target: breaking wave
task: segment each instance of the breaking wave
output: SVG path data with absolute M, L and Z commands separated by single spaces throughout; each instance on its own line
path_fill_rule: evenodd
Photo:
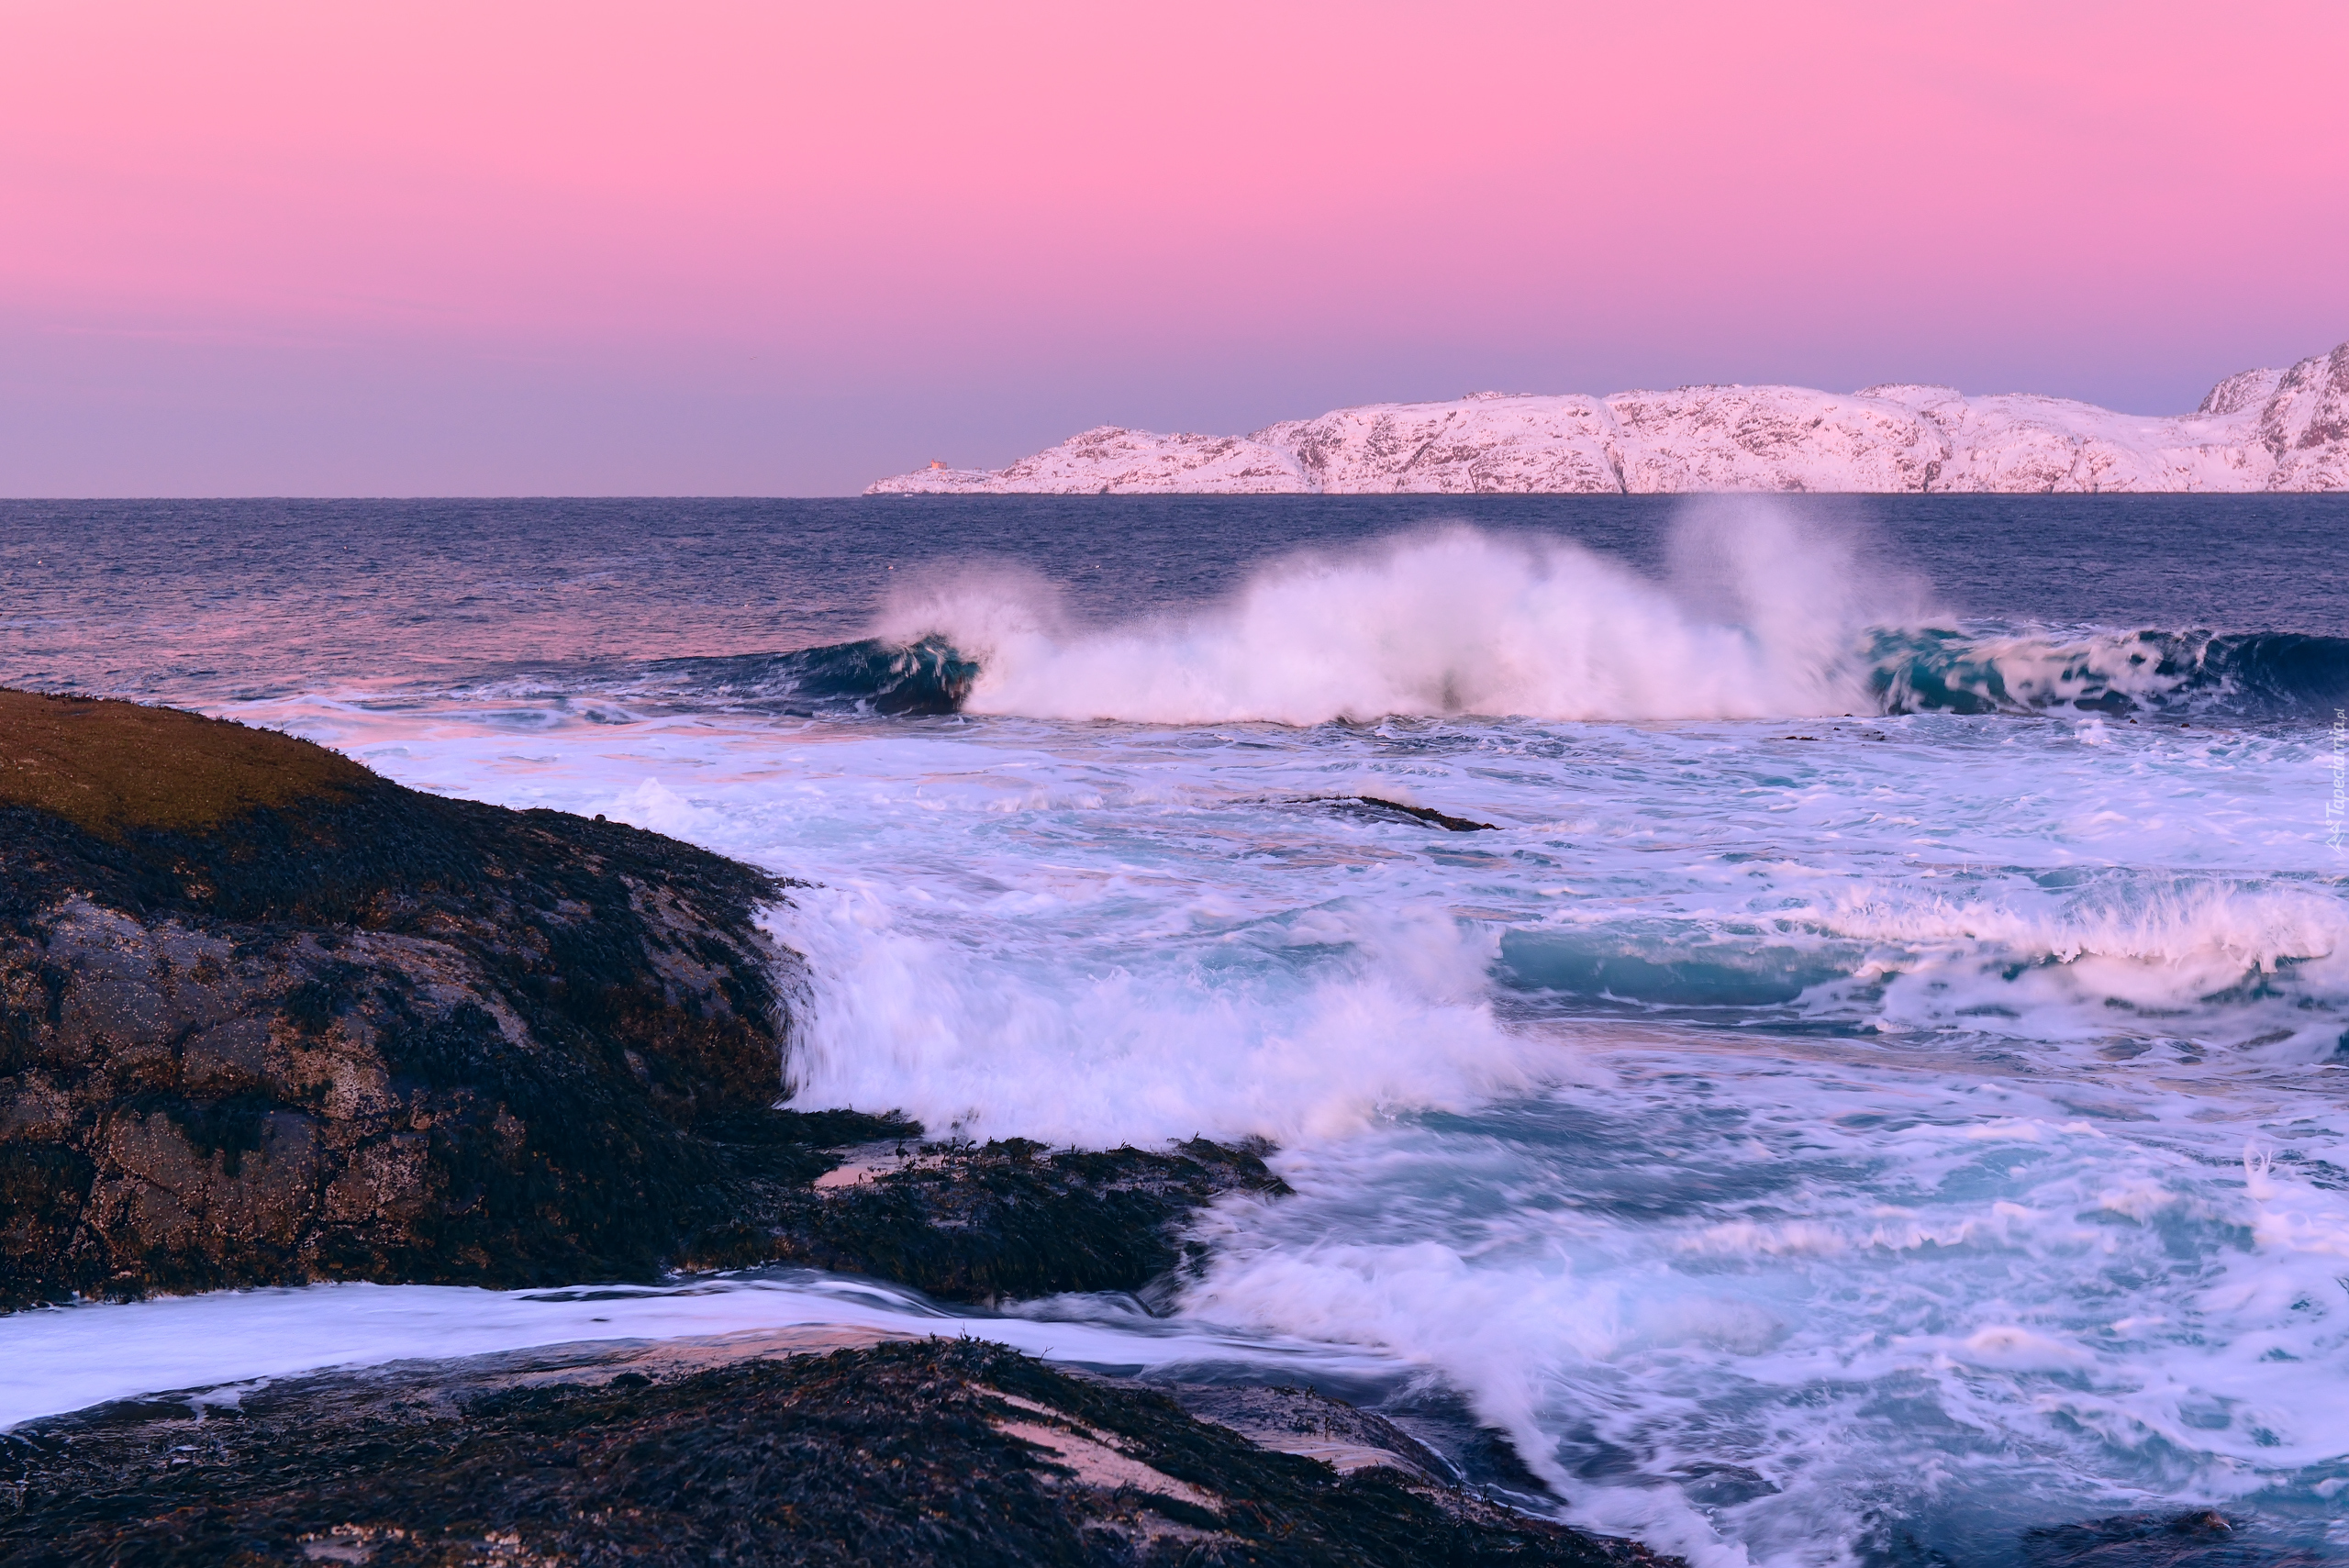
M 693 699 L 788 711 L 907 715 L 976 714 L 1179 724 L 1265 721 L 1293 725 L 1472 715 L 1567 720 L 1790 718 L 1860 714 L 2088 712 L 2254 717 L 2327 712 L 2349 698 L 2349 639 L 2284 632 L 2226 633 L 2197 628 L 2063 632 L 1966 628 L 1933 611 L 1922 584 L 1870 563 L 1853 542 L 1765 504 L 1745 501 L 1694 508 L 1670 540 L 1668 571 L 1654 577 L 1575 544 L 1449 527 L 1341 553 L 1298 554 L 1263 567 L 1229 599 L 1186 614 L 1106 627 L 1071 627 L 1051 583 L 1005 569 L 967 569 L 903 591 L 868 639 L 785 653 L 661 662 L 642 668 L 646 686 Z
M 990 714 L 1184 724 L 1266 721 L 1296 725 L 1469 714 L 1570 719 L 1773 717 L 1854 712 L 1869 701 L 1863 672 L 1850 657 L 1857 635 L 1892 603 L 1920 603 L 1911 584 L 1861 571 L 1851 544 L 1775 510 L 1742 506 L 1694 511 L 1672 540 L 1670 573 L 1658 579 L 1577 545 L 1451 527 L 1341 554 L 1300 554 L 1263 567 L 1230 599 L 1190 615 L 1097 629 L 1065 629 L 1052 597 L 1015 580 L 942 583 L 907 594 L 885 617 L 880 634 L 908 645 L 938 638 L 979 666 L 963 709 Z
M 1639 1014 L 1700 1017 L 1894 1036 L 1962 1033 L 2060 1044 L 2185 1039 L 2292 1062 L 2327 1061 L 2349 1046 L 2349 910 L 2321 888 L 2217 880 L 2113 876 L 2071 898 L 2025 882 L 1988 895 L 1955 901 L 1860 884 L 1821 900 L 1789 900 L 1768 919 L 1709 917 L 1555 924 L 1514 929 L 1501 937 L 1497 978 L 1512 991 Z
M 703 703 L 818 713 L 846 710 L 892 716 L 955 713 L 969 694 L 979 666 L 941 638 L 921 638 L 908 643 L 870 639 L 781 653 L 657 661 L 644 667 L 646 695 L 687 696 Z
M 2349 697 L 2349 639 L 2283 632 L 2221 633 L 2207 629 L 2119 631 L 2065 638 L 2043 634 L 1970 635 L 1954 628 L 1872 632 L 1867 683 L 1876 709 L 1882 712 L 2016 713 L 2064 708 L 2116 714 L 2144 712 L 2242 717 L 2288 717 L 2332 710 Z

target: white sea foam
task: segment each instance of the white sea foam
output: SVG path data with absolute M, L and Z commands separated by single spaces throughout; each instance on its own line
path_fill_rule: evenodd
M 1286 1140 L 1348 1133 L 1395 1109 L 1463 1108 L 1570 1070 L 1556 1051 L 1496 1023 L 1486 992 L 1492 939 L 1438 912 L 1336 904 L 1197 941 L 1167 940 L 1167 952 L 1052 963 L 904 928 L 871 889 L 803 893 L 774 923 L 779 937 L 809 957 L 814 993 L 789 1070 L 801 1103 L 901 1108 L 941 1132 L 1019 1135 L 1093 1144 L 1171 1140 L 1202 1132 Z
M 524 1291 L 354 1284 L 252 1290 L 129 1303 L 92 1303 L 0 1316 L 0 1430 L 37 1418 L 150 1392 L 217 1390 L 213 1402 L 234 1402 L 234 1385 L 413 1360 L 437 1360 L 561 1345 L 731 1335 L 789 1329 L 862 1330 L 890 1338 L 980 1338 L 1071 1363 L 1130 1370 L 1264 1364 L 1286 1367 L 1292 1374 L 1361 1378 L 1391 1375 L 1393 1368 L 1375 1355 L 1261 1336 L 1237 1336 L 1107 1310 L 1088 1320 L 961 1313 L 878 1282 L 795 1272 L 656 1286 L 620 1285 Z
M 1822 914 L 1823 929 L 1871 943 L 1870 954 L 1854 968 L 1854 981 L 1882 989 L 1874 1015 L 1879 1028 L 1914 1030 L 1962 1027 L 2033 1040 L 2102 1040 L 2121 1033 L 2178 1034 L 2229 1046 L 2251 1043 L 2283 1061 L 2322 1061 L 2339 1048 L 2349 999 L 2349 905 L 2311 888 L 2206 884 L 2132 889 L 2133 897 L 2050 910 L 1987 903 L 1867 904 Z M 1830 984 L 1811 999 L 1830 1011 L 1839 986 Z
M 2027 876 L 1979 877 L 1963 896 L 1872 876 L 1834 878 L 1830 896 L 1769 898 L 1766 917 L 1698 899 L 1668 915 L 1653 907 L 1628 923 L 1620 910 L 1581 906 L 1510 934 L 1505 951 L 1520 984 L 1649 1005 L 1762 1005 L 1776 1000 L 1802 1017 L 1911 1035 L 1965 1031 L 2020 1040 L 2066 1042 L 2188 1039 L 2224 1048 L 2254 1048 L 2280 1062 L 2318 1062 L 2333 1054 L 2349 1022 L 2349 906 L 2328 888 L 2192 877 L 2102 879 L 2106 885 L 2049 890 Z
M 1399 1128 L 1286 1158 L 1295 1201 L 1221 1215 L 1216 1260 L 1185 1301 L 1193 1315 L 1372 1346 L 1442 1373 L 1593 1526 L 1623 1529 L 1707 1563 L 1830 1562 L 1923 1510 L 1943 1516 L 1943 1550 L 1996 1553 L 2021 1526 L 2056 1512 L 2269 1498 L 2315 1507 L 2349 1453 L 2349 1410 L 2336 1396 L 2349 1365 L 2349 1307 L 2335 1278 L 2349 1254 L 2349 1196 L 2256 1150 L 2231 1168 L 2209 1095 L 2188 1088 L 2108 1085 L 2097 1120 L 2067 1113 L 2072 1088 L 1960 1073 L 1890 1073 L 1842 1052 L 1790 1062 L 1689 1041 L 1682 1051 L 1622 1052 L 1609 1095 L 1573 1095 L 1480 1120 L 1467 1158 L 1456 1134 Z M 2322 1093 L 2289 1095 L 2264 1114 L 2291 1124 L 2299 1162 L 2349 1150 L 2349 1119 Z
M 1073 623 L 1059 587 L 1029 572 L 974 564 L 909 575 L 871 630 L 881 644 L 952 651 L 976 666 L 963 712 L 1171 724 L 1364 722 L 1387 717 L 1477 715 L 1575 720 L 1809 717 L 1914 711 L 2330 712 L 2349 652 L 2338 639 L 2219 634 L 2197 628 L 2055 629 L 1959 623 L 1935 609 L 1929 588 L 1862 547 L 1863 537 L 1757 497 L 1713 497 L 1684 507 L 1667 541 L 1668 571 L 1655 578 L 1571 542 L 1453 526 L 1271 562 L 1223 601 L 1108 626 Z

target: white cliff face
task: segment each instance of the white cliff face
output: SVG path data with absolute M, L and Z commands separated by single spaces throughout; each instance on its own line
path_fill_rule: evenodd
M 2254 370 L 2226 378 L 2192 415 L 2145 417 L 2029 394 L 1967 397 L 1948 387 L 1882 384 L 1847 395 L 1782 386 L 1710 386 L 1593 396 L 1479 394 L 1451 402 L 1363 406 L 1271 426 L 1242 438 L 1095 428 L 999 471 L 932 469 L 879 481 L 866 494 L 1314 494 L 1675 493 L 1706 491 L 1969 492 L 2314 491 L 2349 489 L 2349 343 L 2282 370 Z

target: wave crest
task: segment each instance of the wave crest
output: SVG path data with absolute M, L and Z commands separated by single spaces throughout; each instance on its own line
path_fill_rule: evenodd
M 1981 635 L 1939 629 L 1875 631 L 1869 639 L 1867 684 L 1879 712 L 2027 712 L 2063 708 L 2118 714 L 2140 712 L 2254 716 L 2328 711 L 2349 695 L 2349 639 L 2277 632 L 2221 634 L 2208 629 L 2144 629 L 2065 638 L 2040 634 Z
M 1041 717 L 1178 723 L 1361 721 L 1475 714 L 1580 719 L 1774 717 L 1851 712 L 1870 702 L 1862 669 L 1852 658 L 1870 603 L 1906 587 L 1864 582 L 1846 542 L 1809 529 L 1774 507 L 1701 508 L 1686 518 L 1674 541 L 1672 575 L 1658 581 L 1574 543 L 1503 537 L 1460 526 L 1398 539 L 1349 555 L 1298 554 L 1262 569 L 1230 600 L 1191 616 L 1070 634 L 1020 602 L 1006 603 L 1000 582 L 925 595 L 918 615 L 898 608 L 888 619 L 899 635 L 934 637 L 978 663 L 965 711 Z
M 663 663 L 658 673 L 684 677 L 697 696 L 809 711 L 994 715 L 1170 724 L 1358 722 L 1476 715 L 1559 720 L 1798 718 L 1854 714 L 2091 712 L 2254 716 L 2326 711 L 2349 699 L 2349 638 L 2161 628 L 2082 633 L 1966 629 L 1931 611 L 1923 584 L 1872 563 L 1849 538 L 1811 525 L 1771 503 L 1742 499 L 1690 507 L 1669 539 L 1667 572 L 1653 577 L 1574 543 L 1450 526 L 1342 552 L 1297 554 L 1264 566 L 1230 598 L 1193 611 L 1101 628 L 1071 628 L 1052 584 L 1019 570 L 968 568 L 907 584 L 866 639 L 784 654 Z

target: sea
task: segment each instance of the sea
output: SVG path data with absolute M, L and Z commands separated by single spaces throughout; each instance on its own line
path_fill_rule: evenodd
M 1199 1218 L 1202 1266 L 1151 1294 L 948 1307 L 880 1283 L 786 1270 L 535 1292 L 348 1284 L 43 1309 L 0 1318 L 0 1424 L 159 1390 L 204 1401 L 306 1369 L 548 1344 L 826 1322 L 987 1336 L 1068 1362 L 1155 1376 L 1314 1385 L 1387 1413 L 1524 1506 L 1705 1564 L 2031 1564 L 2078 1521 L 2216 1508 L 2247 1562 L 2349 1562 L 2349 496 L 1169 497 L 0 503 L 0 683 L 169 703 L 310 737 L 418 789 L 625 819 L 796 878 L 766 923 L 806 963 L 781 1083 L 795 1106 L 908 1112 L 937 1136 L 1097 1146 L 1259 1139 L 1293 1195 L 1226 1199 Z

